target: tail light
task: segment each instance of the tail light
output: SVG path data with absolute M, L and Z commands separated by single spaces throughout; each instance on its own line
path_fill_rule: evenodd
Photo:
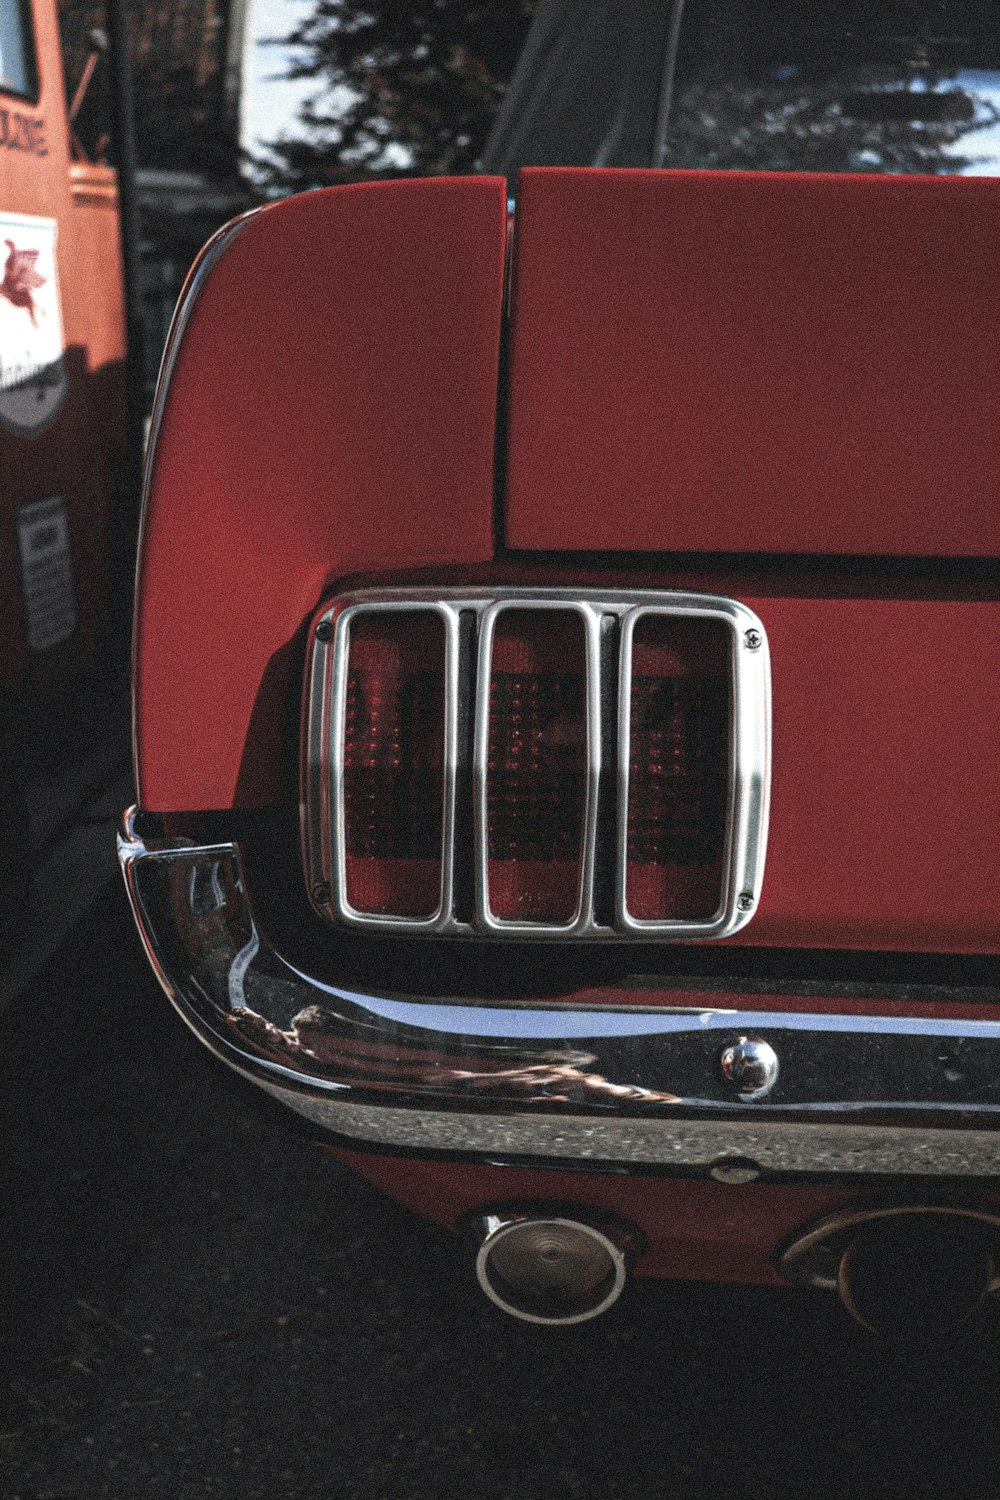
M 729 785 L 730 647 L 726 627 L 715 620 L 678 619 L 649 612 L 636 620 L 626 650 L 628 668 L 622 678 L 627 699 L 629 742 L 625 850 L 625 908 L 635 918 L 648 921 L 713 918 L 722 901 L 723 858 Z
M 445 632 L 442 618 L 423 610 L 394 616 L 361 616 L 350 629 L 343 740 L 343 803 L 345 884 L 348 903 L 355 911 L 429 918 L 440 908 L 444 769 L 444 733 Z
M 339 599 L 321 619 L 312 657 L 305 758 L 304 847 L 314 904 L 326 917 L 349 925 L 459 935 L 604 938 L 708 938 L 728 935 L 749 920 L 759 896 L 766 836 L 769 742 L 769 665 L 764 629 L 751 611 L 731 600 L 698 595 L 505 591 L 419 592 L 358 594 Z
M 584 619 L 564 608 L 545 611 L 508 607 L 497 617 L 492 637 L 486 708 L 486 748 L 483 787 L 486 904 L 492 916 L 503 921 L 525 921 L 564 925 L 574 920 L 581 900 L 588 756 L 586 700 L 587 658 Z

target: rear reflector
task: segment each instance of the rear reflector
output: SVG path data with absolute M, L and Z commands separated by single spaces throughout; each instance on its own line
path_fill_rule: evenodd
M 440 907 L 442 865 L 441 848 L 444 776 L 443 736 L 444 726 L 445 632 L 441 616 L 417 610 L 358 618 L 349 632 L 343 739 L 343 807 L 346 892 L 348 904 L 358 912 L 419 917 L 431 917 Z
M 646 613 L 635 622 L 631 648 L 625 909 L 639 920 L 711 919 L 722 905 L 723 860 L 729 784 L 729 632 L 721 622 Z
M 303 843 L 311 900 L 325 918 L 351 926 L 447 935 L 660 940 L 721 938 L 740 929 L 756 909 L 763 874 L 769 786 L 770 674 L 766 634 L 755 614 L 732 599 L 683 593 L 472 589 L 358 592 L 336 600 L 319 620 L 311 659 L 304 760 Z
M 586 642 L 582 617 L 568 611 L 507 608 L 496 618 L 489 684 L 486 790 L 488 907 L 499 920 L 563 924 L 572 921 L 580 902 L 587 781 Z

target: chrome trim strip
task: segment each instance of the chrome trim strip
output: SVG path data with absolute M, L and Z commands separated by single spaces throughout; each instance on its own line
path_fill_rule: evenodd
M 330 868 L 332 839 L 331 811 L 334 800 L 328 750 L 333 740 L 330 724 L 334 674 L 330 661 L 332 650 L 332 611 L 328 610 L 315 625 L 312 650 L 307 669 L 301 732 L 302 748 L 300 818 L 300 850 L 310 898 L 315 909 L 329 918 L 331 914 L 326 872 Z
M 445 624 L 445 685 L 444 770 L 442 848 L 442 889 L 440 913 L 450 923 L 455 922 L 455 859 L 459 741 L 459 705 L 461 661 L 460 618 L 454 611 L 442 611 Z
M 749 608 L 725 597 L 675 592 L 510 588 L 458 590 L 425 588 L 361 591 L 341 596 L 321 615 L 309 670 L 304 726 L 302 847 L 311 901 L 325 919 L 368 930 L 529 939 L 647 940 L 651 941 L 704 940 L 730 936 L 750 922 L 759 902 L 766 848 L 770 771 L 770 663 L 765 627 Z M 723 906 L 710 920 L 654 921 L 634 918 L 626 908 L 626 862 L 631 640 L 637 621 L 647 615 L 719 620 L 728 627 L 732 642 L 731 789 L 725 836 Z M 359 615 L 429 608 L 445 620 L 447 633 L 445 814 L 442 835 L 442 901 L 436 914 L 423 919 L 359 912 L 347 900 L 343 822 L 343 719 L 351 622 Z M 573 918 L 563 924 L 498 919 L 488 902 L 487 787 L 489 681 L 495 623 L 509 609 L 566 611 L 579 615 L 585 626 L 588 765 L 579 905 Z M 457 920 L 455 883 L 460 701 L 466 680 L 475 691 L 472 742 L 474 917 L 471 923 Z M 603 857 L 599 842 L 604 715 L 612 718 L 617 707 L 617 835 L 608 857 L 615 894 L 615 916 L 610 924 L 597 921 L 594 888 Z M 606 622 L 618 623 L 622 638 L 616 663 L 602 663 L 601 644 Z M 468 649 L 462 644 L 461 614 L 475 615 L 479 641 Z
M 581 930 L 592 931 L 597 929 L 595 905 L 595 888 L 598 860 L 598 819 L 600 800 L 600 786 L 603 769 L 602 757 L 603 731 L 602 715 L 603 697 L 601 678 L 601 648 L 602 616 L 597 610 L 587 607 L 582 610 L 586 635 L 587 780 L 585 797 L 583 854 L 581 878 L 581 904 L 579 918 Z
M 392 1147 L 484 1156 L 695 1170 L 734 1156 L 770 1172 L 996 1178 L 1000 1170 L 1000 995 L 996 1020 L 961 1016 L 961 994 L 951 1018 L 846 1015 L 714 1006 L 710 995 L 697 1007 L 641 1008 L 641 991 L 619 986 L 612 1004 L 462 1004 L 361 994 L 303 973 L 279 953 L 257 927 L 237 845 L 143 844 L 130 814 L 118 844 L 122 868 L 139 930 L 159 981 L 186 1022 L 216 1055 L 299 1111 L 343 1137 Z M 767 1041 L 782 1059 L 780 1078 L 765 1098 L 748 1102 L 727 1084 L 718 1063 L 725 1047 L 746 1033 Z

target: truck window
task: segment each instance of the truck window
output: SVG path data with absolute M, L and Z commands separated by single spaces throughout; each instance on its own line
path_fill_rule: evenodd
M 29 9 L 21 0 L 0 0 L 0 90 L 34 101 L 38 92 L 33 40 Z

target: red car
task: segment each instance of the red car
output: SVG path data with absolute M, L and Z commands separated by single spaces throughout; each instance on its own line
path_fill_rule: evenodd
M 613 1304 L 630 1274 L 834 1288 L 866 1326 L 936 1334 L 973 1323 L 1000 1285 L 1000 992 L 1000 737 L 997 716 L 1000 330 L 1000 16 L 965 4 L 755 8 L 704 0 L 679 8 L 542 5 L 478 178 L 365 184 L 279 201 L 231 223 L 205 249 L 182 296 L 164 363 L 150 437 L 136 630 L 136 767 L 140 800 L 120 843 L 127 884 L 151 962 L 184 1019 L 217 1055 L 331 1134 L 331 1150 L 440 1225 L 472 1232 L 483 1291 L 516 1316 L 548 1324 L 586 1320 Z

